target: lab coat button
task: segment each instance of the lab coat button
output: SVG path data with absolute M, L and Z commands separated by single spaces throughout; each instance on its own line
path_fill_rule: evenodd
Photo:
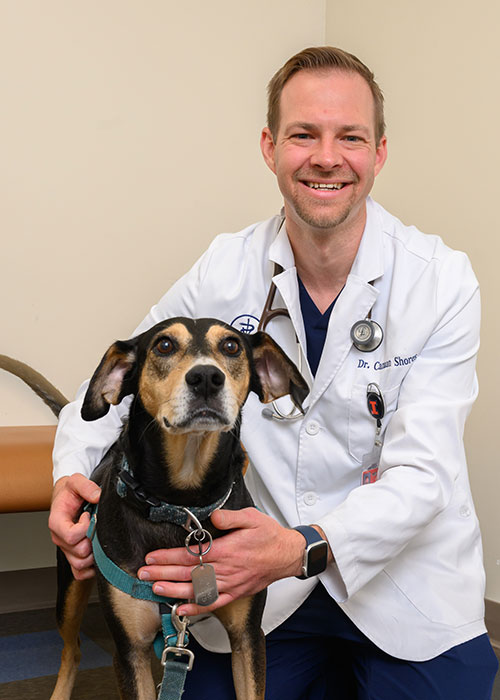
M 460 515 L 465 518 L 465 517 L 469 517 L 471 515 L 471 511 L 469 507 L 466 505 L 462 505 L 460 508 Z
M 317 421 L 313 420 L 312 420 L 308 422 L 306 426 L 306 430 L 307 434 L 313 436 L 318 434 L 320 427 Z
M 306 492 L 303 497 L 304 503 L 309 506 L 312 506 L 316 504 L 317 500 L 317 494 L 314 492 Z

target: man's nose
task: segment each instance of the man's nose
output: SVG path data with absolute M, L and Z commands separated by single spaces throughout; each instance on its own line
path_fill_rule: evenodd
M 343 156 L 341 150 L 340 145 L 333 140 L 324 138 L 318 141 L 316 147 L 312 152 L 310 161 L 312 166 L 320 168 L 324 170 L 330 170 L 343 164 Z

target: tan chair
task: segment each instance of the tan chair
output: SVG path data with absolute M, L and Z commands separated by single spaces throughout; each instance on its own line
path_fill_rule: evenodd
M 49 510 L 52 490 L 52 451 L 56 426 L 22 426 L 20 427 L 0 427 L 0 513 L 39 511 Z

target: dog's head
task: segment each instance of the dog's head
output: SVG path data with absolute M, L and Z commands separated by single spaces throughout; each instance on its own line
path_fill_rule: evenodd
M 254 391 L 265 404 L 289 393 L 296 407 L 302 410 L 302 403 L 309 391 L 305 381 L 294 365 L 268 334 L 261 332 L 251 335 L 242 334 L 223 322 L 212 319 L 188 319 L 179 317 L 162 322 L 129 341 L 118 341 L 109 348 L 91 379 L 82 407 L 82 417 L 86 420 L 96 420 L 108 412 L 110 404 L 118 404 L 128 394 L 138 395 L 144 407 L 160 427 L 171 433 L 226 431 L 234 427 L 249 391 Z

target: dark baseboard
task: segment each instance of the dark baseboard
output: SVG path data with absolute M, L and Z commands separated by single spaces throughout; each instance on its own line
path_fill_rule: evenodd
M 54 607 L 56 600 L 56 567 L 48 567 L 47 568 L 0 572 L 0 614 L 19 611 L 40 609 Z M 486 624 L 490 637 L 495 645 L 500 647 L 500 603 L 490 600 L 485 600 L 486 612 Z M 98 601 L 95 589 L 90 597 L 92 602 Z
M 486 599 L 485 602 L 485 619 L 487 628 L 492 642 L 495 646 L 500 648 L 500 603 L 498 602 Z
M 56 567 L 43 568 L 0 572 L 0 614 L 55 607 L 57 586 Z M 92 602 L 98 600 L 95 590 L 90 597 Z

